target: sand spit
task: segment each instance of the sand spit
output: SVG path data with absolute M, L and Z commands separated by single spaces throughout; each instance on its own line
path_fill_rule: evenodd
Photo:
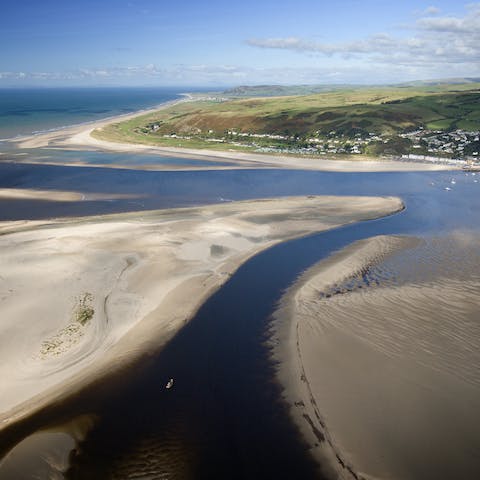
M 33 189 L 0 188 L 0 199 L 9 199 L 44 200 L 68 202 L 73 202 L 82 200 L 82 194 L 78 192 L 62 191 L 52 191 Z
M 349 172 L 392 172 L 415 171 L 448 170 L 458 169 L 458 167 L 428 163 L 400 161 L 372 158 L 368 160 L 335 160 L 319 158 L 311 158 L 251 153 L 170 147 L 164 147 L 140 144 L 118 143 L 98 139 L 91 136 L 93 130 L 100 129 L 109 124 L 125 120 L 160 109 L 156 108 L 148 111 L 143 111 L 87 124 L 74 126 L 55 131 L 10 140 L 21 148 L 41 148 L 45 147 L 75 150 L 98 150 L 131 153 L 146 153 L 161 156 L 207 160 L 214 163 L 227 161 L 232 165 L 182 166 L 162 165 L 160 157 L 158 165 L 136 165 L 129 168 L 152 170 L 178 170 L 272 168 L 300 169 L 324 171 Z M 111 164 L 101 165 L 96 164 L 91 166 L 114 168 L 128 168 L 127 166 Z M 83 165 L 80 163 L 64 163 L 70 165 Z M 178 102 L 169 102 L 164 108 Z M 179 101 L 190 101 L 188 98 Z
M 31 200 L 38 200 L 64 202 L 92 201 L 97 200 L 137 199 L 141 196 L 128 194 L 90 193 L 86 194 L 78 192 L 72 191 L 48 190 L 30 189 L 0 188 L 0 199 Z
M 275 355 L 280 364 L 278 375 L 285 388 L 285 395 L 294 418 L 319 461 L 330 466 L 331 478 L 385 478 L 399 480 L 451 478 L 463 479 L 478 478 L 480 471 L 478 448 L 480 444 L 480 352 L 480 275 L 480 241 L 478 235 L 456 235 L 447 238 L 422 240 L 404 237 L 377 237 L 357 243 L 308 270 L 286 293 L 275 316 L 274 331 Z
M 0 374 L 2 381 L 0 400 L 0 429 L 51 402 L 72 394 L 99 377 L 120 368 L 139 356 L 162 346 L 191 318 L 199 307 L 247 258 L 278 242 L 355 221 L 379 217 L 402 209 L 403 205 L 398 198 L 350 197 L 296 197 L 292 198 L 238 202 L 200 207 L 43 222 L 6 222 L 0 225 L 0 302 L 2 312 L 0 326 Z

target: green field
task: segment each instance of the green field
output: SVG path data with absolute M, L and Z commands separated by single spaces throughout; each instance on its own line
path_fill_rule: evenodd
M 127 121 L 110 125 L 92 134 L 98 138 L 116 141 L 193 148 L 254 150 L 260 147 L 286 147 L 305 146 L 312 137 L 319 139 L 335 136 L 345 141 L 376 135 L 388 139 L 393 145 L 398 134 L 411 131 L 421 127 L 425 129 L 451 131 L 458 129 L 480 131 L 480 83 L 426 86 L 354 88 L 337 90 L 311 95 L 237 99 L 222 101 L 217 100 L 185 102 Z M 280 135 L 285 139 L 257 138 L 253 141 L 241 134 L 255 134 Z M 383 153 L 373 149 L 365 153 L 378 154 Z M 400 150 L 405 150 L 406 144 Z
M 240 86 L 223 91 L 221 94 L 232 97 L 256 97 L 306 95 L 343 90 L 350 90 L 354 88 L 358 90 L 362 89 L 367 90 L 373 88 L 369 86 L 335 85 L 323 84 L 315 84 L 311 85 L 268 85 Z M 389 87 L 402 88 L 427 88 L 431 91 L 438 87 L 442 90 L 447 85 L 449 86 L 458 85 L 462 88 L 469 88 L 469 85 L 480 82 L 480 78 L 453 78 L 453 79 L 417 81 L 393 85 Z

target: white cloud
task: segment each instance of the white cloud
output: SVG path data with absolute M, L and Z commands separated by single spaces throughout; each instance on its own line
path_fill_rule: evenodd
M 359 53 L 367 53 L 377 49 L 387 49 L 393 47 L 395 43 L 394 39 L 385 34 L 377 34 L 377 35 L 361 40 L 355 42 L 332 44 L 309 41 L 297 37 L 279 38 L 257 39 L 251 39 L 247 41 L 249 45 L 262 48 L 266 48 L 292 50 L 302 52 L 312 52 L 321 53 L 327 55 L 340 54 L 347 55 Z
M 181 82 L 188 83 L 196 82 L 197 84 L 218 82 L 230 83 L 249 76 L 255 70 L 250 68 L 231 65 L 207 65 L 203 64 L 185 65 L 175 65 L 167 67 L 163 67 L 153 64 L 147 64 L 122 67 L 80 68 L 76 70 L 60 72 L 0 72 L 0 81 L 22 81 L 26 84 L 30 81 L 75 81 L 79 83 L 88 82 L 112 82 L 134 80 L 142 81 L 147 80 L 160 84 L 164 83 Z
M 426 8 L 423 13 L 425 14 L 423 15 L 436 15 L 440 13 L 440 9 L 434 6 L 430 6 Z
M 370 63 L 353 61 L 338 63 L 333 66 L 323 63 L 317 66 L 311 65 L 303 68 L 289 67 L 255 68 L 244 66 L 222 65 L 176 65 L 167 68 L 153 65 L 135 66 L 108 69 L 104 68 L 78 70 L 67 72 L 0 72 L 0 84 L 31 85 L 55 84 L 62 85 L 156 85 L 197 86 L 204 85 L 221 86 L 245 84 L 321 84 L 338 83 L 381 84 L 422 79 L 433 79 L 448 76 L 453 77 L 480 76 L 480 72 L 467 75 L 462 64 L 449 64 L 447 76 L 442 66 L 425 60 L 412 62 L 409 57 L 397 54 L 393 63 L 377 68 Z
M 297 37 L 265 38 L 256 38 L 247 40 L 248 44 L 257 48 L 286 50 L 304 53 L 311 53 L 329 56 L 338 56 L 342 58 L 356 58 L 383 64 L 398 64 L 435 65 L 462 64 L 476 72 L 480 69 L 480 3 L 467 5 L 466 14 L 462 17 L 448 16 L 436 16 L 440 11 L 435 7 L 429 7 L 415 23 L 408 28 L 412 33 L 411 37 L 405 38 L 394 37 L 383 33 L 350 42 L 328 43 L 319 42 Z

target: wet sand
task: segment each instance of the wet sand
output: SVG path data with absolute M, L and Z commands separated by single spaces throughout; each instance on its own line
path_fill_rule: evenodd
M 72 191 L 49 190 L 29 189 L 5 188 L 0 188 L 0 200 L 4 199 L 27 200 L 39 200 L 61 202 L 72 202 L 98 200 L 136 199 L 143 197 L 138 195 L 111 193 L 88 193 L 88 194 Z
M 83 441 L 96 420 L 93 416 L 84 415 L 74 419 L 70 422 L 30 435 L 17 444 L 0 462 L 0 478 L 20 480 L 31 479 L 63 480 L 70 464 L 71 455 L 75 453 L 77 445 Z
M 480 415 L 479 411 L 480 399 L 480 237 L 476 234 L 458 232 L 445 238 L 376 237 L 358 242 L 308 270 L 285 295 L 275 316 L 275 357 L 280 363 L 278 374 L 293 416 L 316 459 L 328 467 L 332 478 L 436 479 L 441 478 L 471 479 L 480 476 Z
M 43 222 L 5 222 L 0 225 L 0 295 L 3 313 L 0 328 L 0 374 L 3 378 L 0 399 L 0 429 L 53 402 L 74 394 L 95 380 L 122 368 L 140 356 L 159 349 L 192 317 L 202 303 L 231 276 L 234 271 L 251 256 L 276 243 L 356 221 L 380 217 L 402 209 L 402 201 L 391 197 L 296 197 L 287 199 L 248 201 L 200 207 Z

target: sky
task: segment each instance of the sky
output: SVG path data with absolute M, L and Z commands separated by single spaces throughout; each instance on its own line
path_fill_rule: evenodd
M 104 85 L 133 86 L 223 86 L 266 84 L 379 84 L 454 77 L 480 77 L 480 3 L 464 3 L 460 0 L 420 1 L 339 0 L 335 1 L 309 0 L 245 0 L 241 2 L 186 0 L 167 1 L 163 0 L 25 0 L 20 2 L 7 0 L 2 3 L 0 19 L 0 86 L 100 86 Z

